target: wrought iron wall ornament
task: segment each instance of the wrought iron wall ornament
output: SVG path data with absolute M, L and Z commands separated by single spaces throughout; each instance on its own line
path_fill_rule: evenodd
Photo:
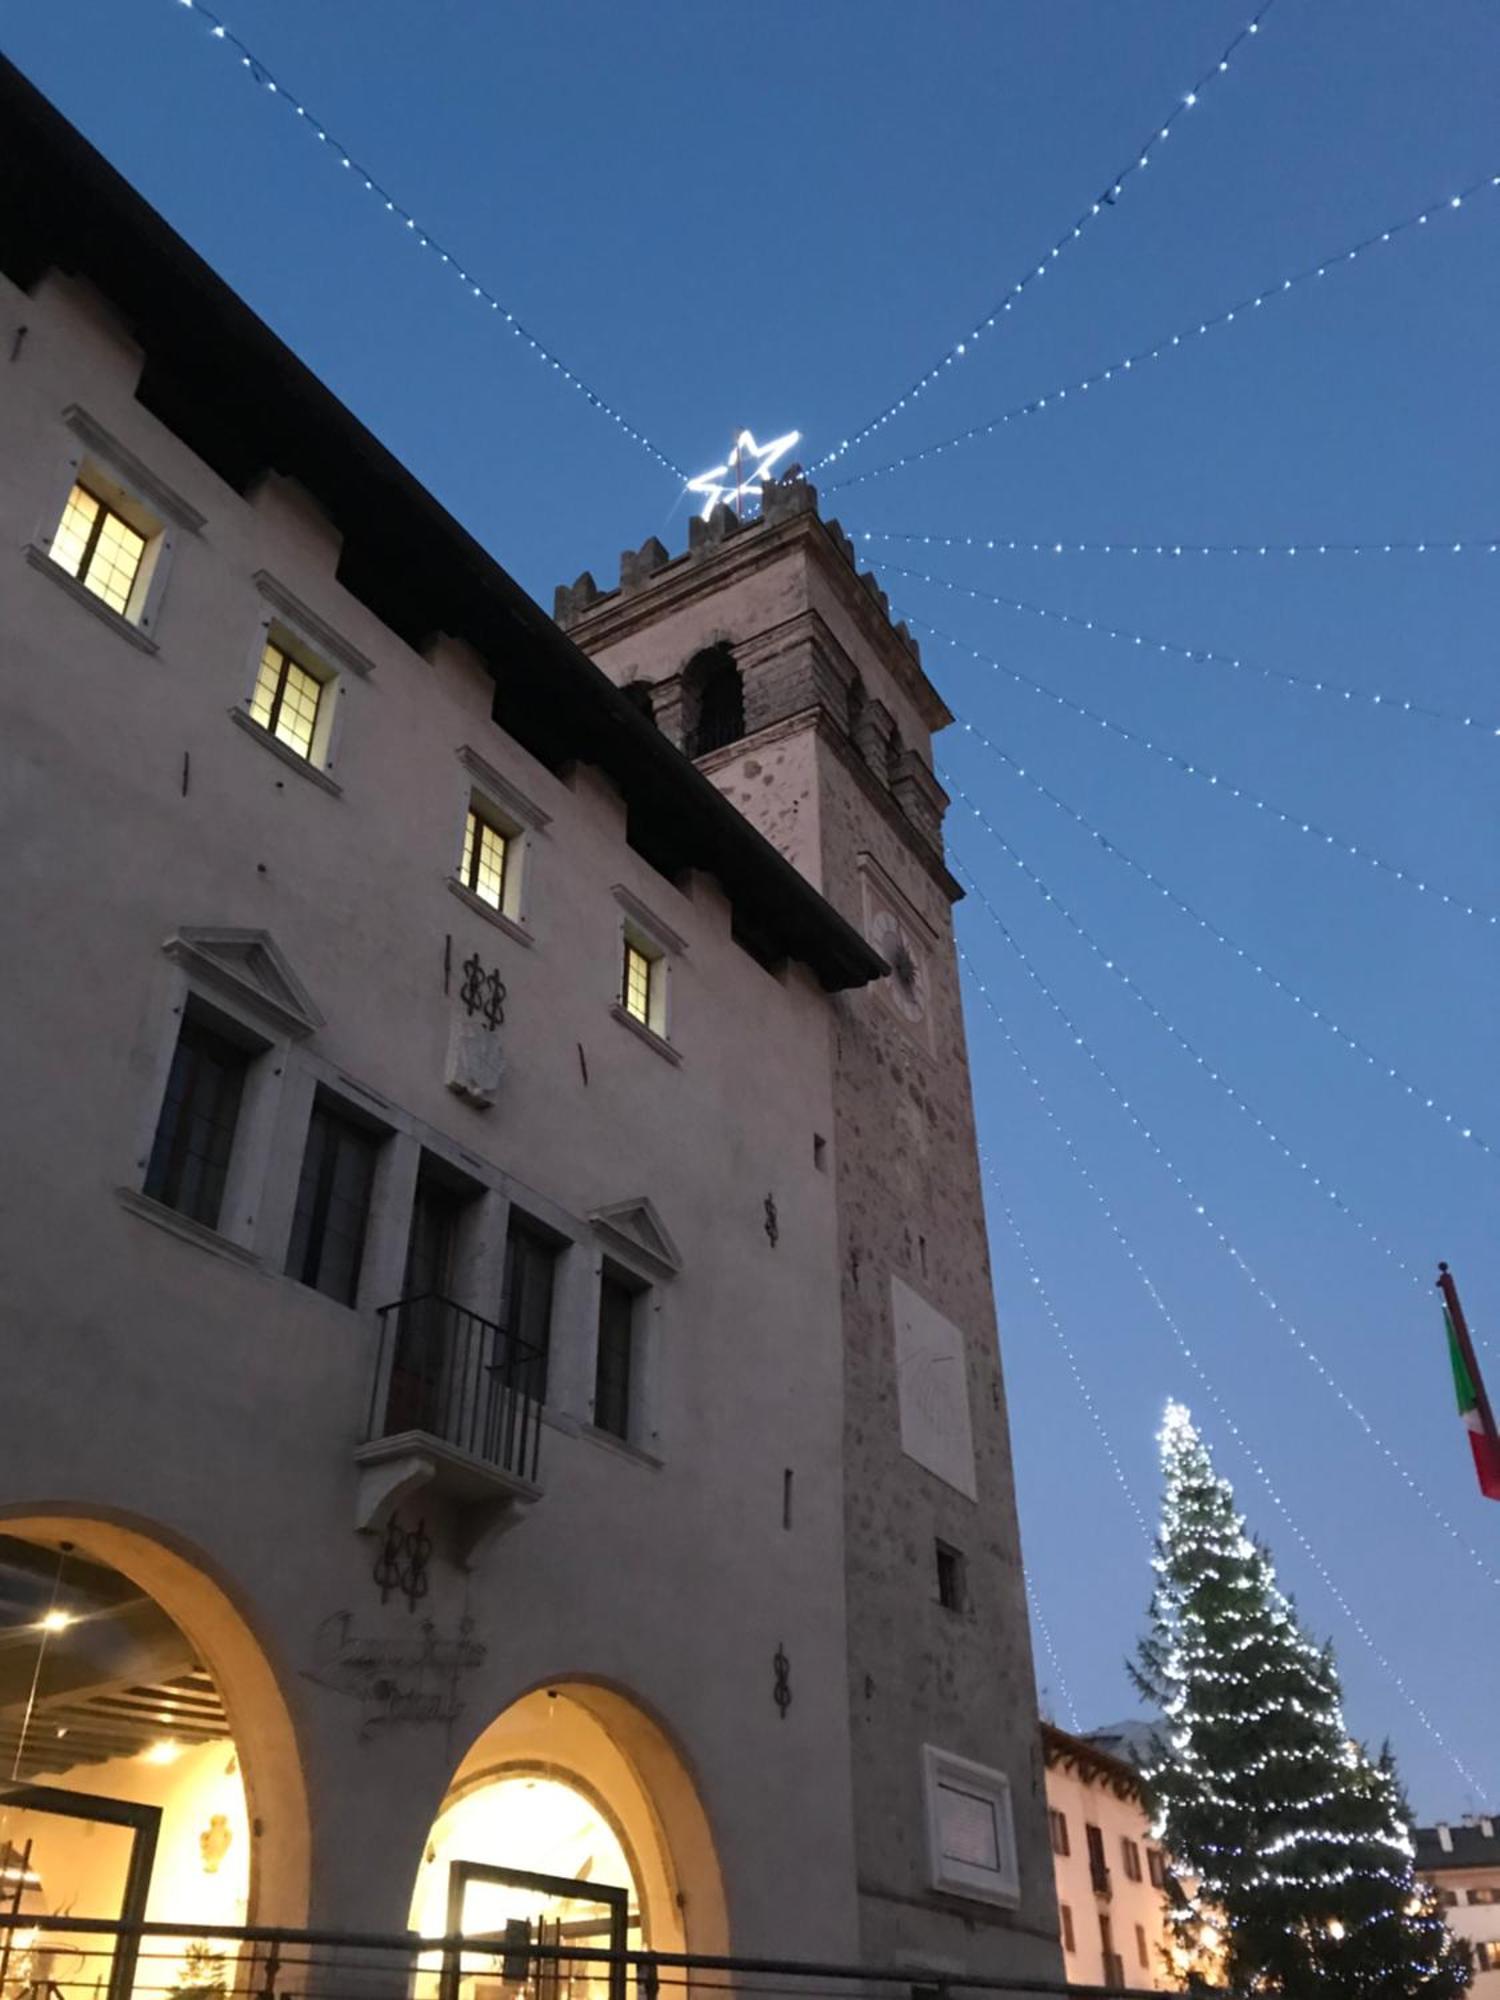
M 425 1529 L 425 1520 L 420 1520 L 413 1530 L 404 1529 L 394 1515 L 387 1526 L 382 1547 L 373 1569 L 373 1579 L 380 1590 L 383 1606 L 395 1590 L 406 1597 L 410 1609 L 414 1611 L 429 1589 L 428 1564 L 433 1544 Z
M 460 990 L 459 998 L 469 1016 L 479 1015 L 492 1033 L 504 1022 L 504 1002 L 507 996 L 507 990 L 498 969 L 486 970 L 476 953 L 463 963 L 464 978 Z
M 784 1721 L 792 1700 L 792 1695 L 789 1678 L 790 1662 L 783 1645 L 779 1644 L 773 1659 L 774 1678 L 773 1699 L 779 1711 L 779 1718 Z
M 460 1681 L 483 1664 L 487 1648 L 473 1637 L 473 1620 L 464 1615 L 446 1637 L 430 1618 L 422 1620 L 414 1636 L 396 1640 L 357 1632 L 350 1613 L 341 1611 L 324 1620 L 318 1631 L 316 1665 L 302 1670 L 307 1679 L 358 1702 L 362 1711 L 359 1739 L 367 1742 L 397 1726 L 452 1723 L 463 1710 Z
M 771 1247 L 775 1248 L 779 1240 L 779 1220 L 774 1194 L 768 1193 L 764 1203 L 764 1229 Z

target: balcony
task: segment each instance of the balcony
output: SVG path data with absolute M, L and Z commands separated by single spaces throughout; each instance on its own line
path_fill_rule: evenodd
M 1112 1881 L 1110 1868 L 1102 1860 L 1090 1856 L 1090 1875 L 1093 1889 L 1097 1896 L 1108 1899 L 1112 1896 Z
M 545 1356 L 496 1324 L 444 1297 L 428 1294 L 404 1299 L 379 1311 L 380 1331 L 366 1440 L 354 1453 L 359 1476 L 355 1525 L 365 1532 L 381 1532 L 397 1508 L 417 1494 L 442 1496 L 457 1518 L 460 1550 L 540 1496 L 537 1482 Z

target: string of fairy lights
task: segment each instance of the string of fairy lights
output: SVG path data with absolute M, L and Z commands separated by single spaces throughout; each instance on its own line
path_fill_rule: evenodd
M 1285 276 L 1266 287 L 1118 359 L 932 444 L 911 450 L 876 467 L 829 482 L 829 492 L 869 483 L 912 465 L 930 461 L 994 433 L 1008 425 L 1098 389 L 1105 384 L 1134 374 L 1146 363 L 1161 360 L 1178 349 L 1234 323 L 1297 290 L 1355 262 L 1375 250 L 1402 239 L 1442 217 L 1461 210 L 1479 196 L 1500 188 L 1500 173 L 1488 173 L 1424 208 Z
M 1081 1728 L 1078 1713 L 1032 1578 L 1028 1568 L 1024 1572 L 1026 1589 L 1033 1621 L 1042 1640 L 1052 1680 L 1056 1687 L 1068 1720 L 1069 1728 L 1076 1733 Z
M 1500 1588 L 1500 1577 L 1393 1450 L 1323 1360 L 1318 1351 L 1259 1278 L 1239 1247 L 1136 1109 L 1067 1008 L 1063 1005 L 970 872 L 955 862 L 955 872 L 999 930 L 1030 982 L 1034 985 L 1113 1100 L 1162 1167 L 1187 1204 L 1338 1403 L 1353 1420 L 1427 1514 L 1488 1581 Z
M 1500 187 L 1500 173 L 1486 174 L 1415 212 L 1283 276 L 1268 286 L 1092 371 L 954 434 L 830 482 L 828 490 L 865 484 L 946 455 L 1060 404 L 1084 398 L 1400 240 L 1407 240 Z M 257 88 L 277 97 L 413 245 L 449 271 L 471 300 L 580 398 L 685 487 L 689 475 L 672 457 L 572 368 L 331 133 L 329 128 L 204 0 L 170 0 L 201 23 Z M 1043 256 L 894 400 L 816 460 L 812 472 L 840 465 L 958 367 L 1142 174 L 1182 119 L 1258 34 L 1274 0 L 1266 0 L 1210 68 Z M 1209 541 L 1048 540 L 872 530 L 858 531 L 860 542 L 1033 555 L 1268 560 L 1498 555 L 1500 540 L 1480 536 L 1417 540 Z M 1238 1428 L 1054 1111 L 973 962 L 961 948 L 964 970 L 1178 1348 L 1331 1598 L 1425 1730 L 1474 1792 L 1483 1790 L 1360 1621 Z M 917 618 L 909 624 L 999 675 L 1315 844 L 1334 850 L 1487 927 L 1500 923 L 1500 915 L 1269 799 Z M 1416 700 L 1254 662 L 1237 653 L 1189 645 L 882 561 L 881 567 L 904 579 L 1197 666 L 1220 668 L 1336 701 L 1500 737 L 1500 724 Z M 1443 1105 L 1170 887 L 977 727 L 963 720 L 961 729 L 1218 944 L 1461 1139 L 1492 1157 L 1494 1150 L 1465 1117 Z M 1005 925 L 983 889 L 969 875 L 968 886 L 1144 1141 L 1273 1316 L 1430 1515 L 1492 1582 L 1500 1579 L 1374 1429 L 1190 1186 Z M 1341 1193 L 1266 1122 L 1005 840 L 981 806 L 956 786 L 954 795 L 1092 952 L 1261 1134 L 1413 1284 L 1429 1289 L 1407 1260 L 1349 1208 Z M 986 1175 L 1014 1239 L 1033 1294 L 1059 1345 L 1135 1521 L 1150 1535 L 1079 1359 L 1008 1203 L 986 1167 Z M 1076 1711 L 1029 1575 L 1026 1584 L 1054 1678 L 1076 1729 Z
M 1108 210 L 1113 208 L 1137 175 L 1145 171 L 1159 148 L 1169 139 L 1178 122 L 1199 105 L 1208 88 L 1229 71 L 1237 54 L 1258 35 L 1274 1 L 1266 0 L 1257 13 L 1238 31 L 1218 58 L 1178 100 L 1095 197 L 1038 261 L 1013 281 L 991 310 L 984 314 L 894 401 L 829 451 L 812 467 L 815 472 L 841 459 L 918 400 L 954 366 L 962 362 L 986 333 L 1000 326 L 1030 288 L 1047 275 L 1056 261 Z
M 883 530 L 853 530 L 855 540 L 1052 557 L 1092 554 L 1175 559 L 1203 557 L 1292 558 L 1355 556 L 1471 556 L 1500 554 L 1500 540 L 1477 537 L 1374 542 L 1313 540 L 1301 542 L 1200 543 L 1135 541 L 1117 542 L 1047 538 L 1043 540 L 990 536 Z
M 280 100 L 314 138 L 392 218 L 417 249 L 428 252 L 460 282 L 467 295 L 590 406 L 685 485 L 689 474 L 529 329 L 526 323 L 454 254 L 402 202 L 335 137 L 324 122 L 268 66 L 233 28 L 201 0 L 172 0 L 205 24 L 209 37 L 234 57 L 252 82 Z
M 1350 1627 L 1426 1733 L 1475 1797 L 1487 1796 L 1487 1789 L 1451 1744 L 1353 1608 L 1294 1515 L 1267 1469 L 1229 1412 L 1195 1349 L 1116 1217 L 1109 1202 L 1056 1111 L 1037 1074 L 1013 1036 L 1006 1017 L 967 950 L 960 944 L 957 951 L 970 990 L 976 993 L 1070 1163 L 1099 1208 L 1108 1231 L 1166 1327 L 1176 1347 L 1226 1431 L 1238 1447 L 1307 1562 Z
M 1251 661 L 1241 656 L 1112 625 L 1107 622 L 994 592 L 883 560 L 877 564 L 882 572 L 980 602 L 1080 630 L 1153 654 L 1182 658 L 1195 665 L 1220 666 L 1240 674 L 1353 703 L 1369 705 L 1391 716 L 1413 715 L 1477 732 L 1488 738 L 1500 738 L 1500 722 L 1454 713 L 1407 697 L 1349 686 L 1325 677 L 1307 677 Z M 867 532 L 859 538 L 868 541 L 876 538 Z
M 1150 996 L 1111 950 L 1105 947 L 1048 884 L 1042 875 L 1016 850 L 973 799 L 945 772 L 946 786 L 1051 909 L 1066 923 L 1102 968 L 1120 984 L 1189 1059 L 1250 1123 L 1272 1148 L 1310 1182 L 1367 1243 L 1387 1259 L 1410 1282 L 1425 1293 L 1428 1283 L 1389 1241 L 1353 1209 L 1333 1182 L 1291 1146 L 1269 1121 L 1261 1116 L 1217 1065 L 1207 1057 Z M 960 879 L 969 883 L 981 907 L 998 920 L 998 913 L 982 887 L 972 881 L 972 871 L 960 872 Z
M 1466 901 L 1359 843 L 1350 840 L 1301 815 L 1284 810 L 1244 785 L 1239 785 L 1140 732 L 1113 719 L 908 613 L 905 622 L 985 667 L 1159 759 L 1180 773 L 1251 807 L 1292 832 L 1371 867 L 1486 927 L 1500 924 L 1500 915 Z
M 981 1148 L 981 1172 L 1013 1238 L 1035 1298 L 1051 1330 L 1129 1510 L 1140 1529 L 1148 1550 L 1154 1546 L 1151 1527 L 1130 1483 L 1116 1447 L 1094 1397 L 1076 1351 L 1067 1334 L 1011 1206 L 1002 1191 L 990 1161 Z
M 1450 1109 L 1334 1018 L 1206 916 L 1121 845 L 968 718 L 956 714 L 955 725 L 1062 815 L 1080 828 L 1101 851 L 1128 868 L 1211 939 L 1265 981 L 1352 1054 L 1398 1088 L 1410 1101 L 1433 1115 L 1450 1133 L 1493 1158 L 1495 1148 L 1467 1122 L 1465 1116 Z M 1426 1280 L 1418 1280 L 1426 1293 Z

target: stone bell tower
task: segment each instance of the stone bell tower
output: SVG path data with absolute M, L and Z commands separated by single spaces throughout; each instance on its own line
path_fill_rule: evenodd
M 1055 1979 L 1061 1975 L 1033 1674 L 952 916 L 960 891 L 944 861 L 943 816 L 948 801 L 932 770 L 931 735 L 953 719 L 923 670 L 917 646 L 805 482 L 767 483 L 759 518 L 743 524 L 727 507 L 692 523 L 688 552 L 673 559 L 655 538 L 622 558 L 619 588 L 601 593 L 588 574 L 557 592 L 557 621 L 888 960 L 891 977 L 829 1001 L 835 1129 L 818 1143 L 837 1190 L 844 1368 L 843 1466 L 848 1693 L 862 1953 L 866 1960 Z

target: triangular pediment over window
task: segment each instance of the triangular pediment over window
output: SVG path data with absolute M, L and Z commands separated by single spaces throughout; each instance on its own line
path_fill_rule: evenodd
M 681 1269 L 681 1256 L 653 1205 L 647 1198 L 642 1197 L 601 1208 L 592 1212 L 590 1220 L 597 1233 L 624 1255 L 648 1266 L 661 1275 L 674 1275 Z
M 268 931 L 254 929 L 184 926 L 165 942 L 164 951 L 199 981 L 211 985 L 296 1039 L 310 1035 L 323 1025 L 324 1018 Z

